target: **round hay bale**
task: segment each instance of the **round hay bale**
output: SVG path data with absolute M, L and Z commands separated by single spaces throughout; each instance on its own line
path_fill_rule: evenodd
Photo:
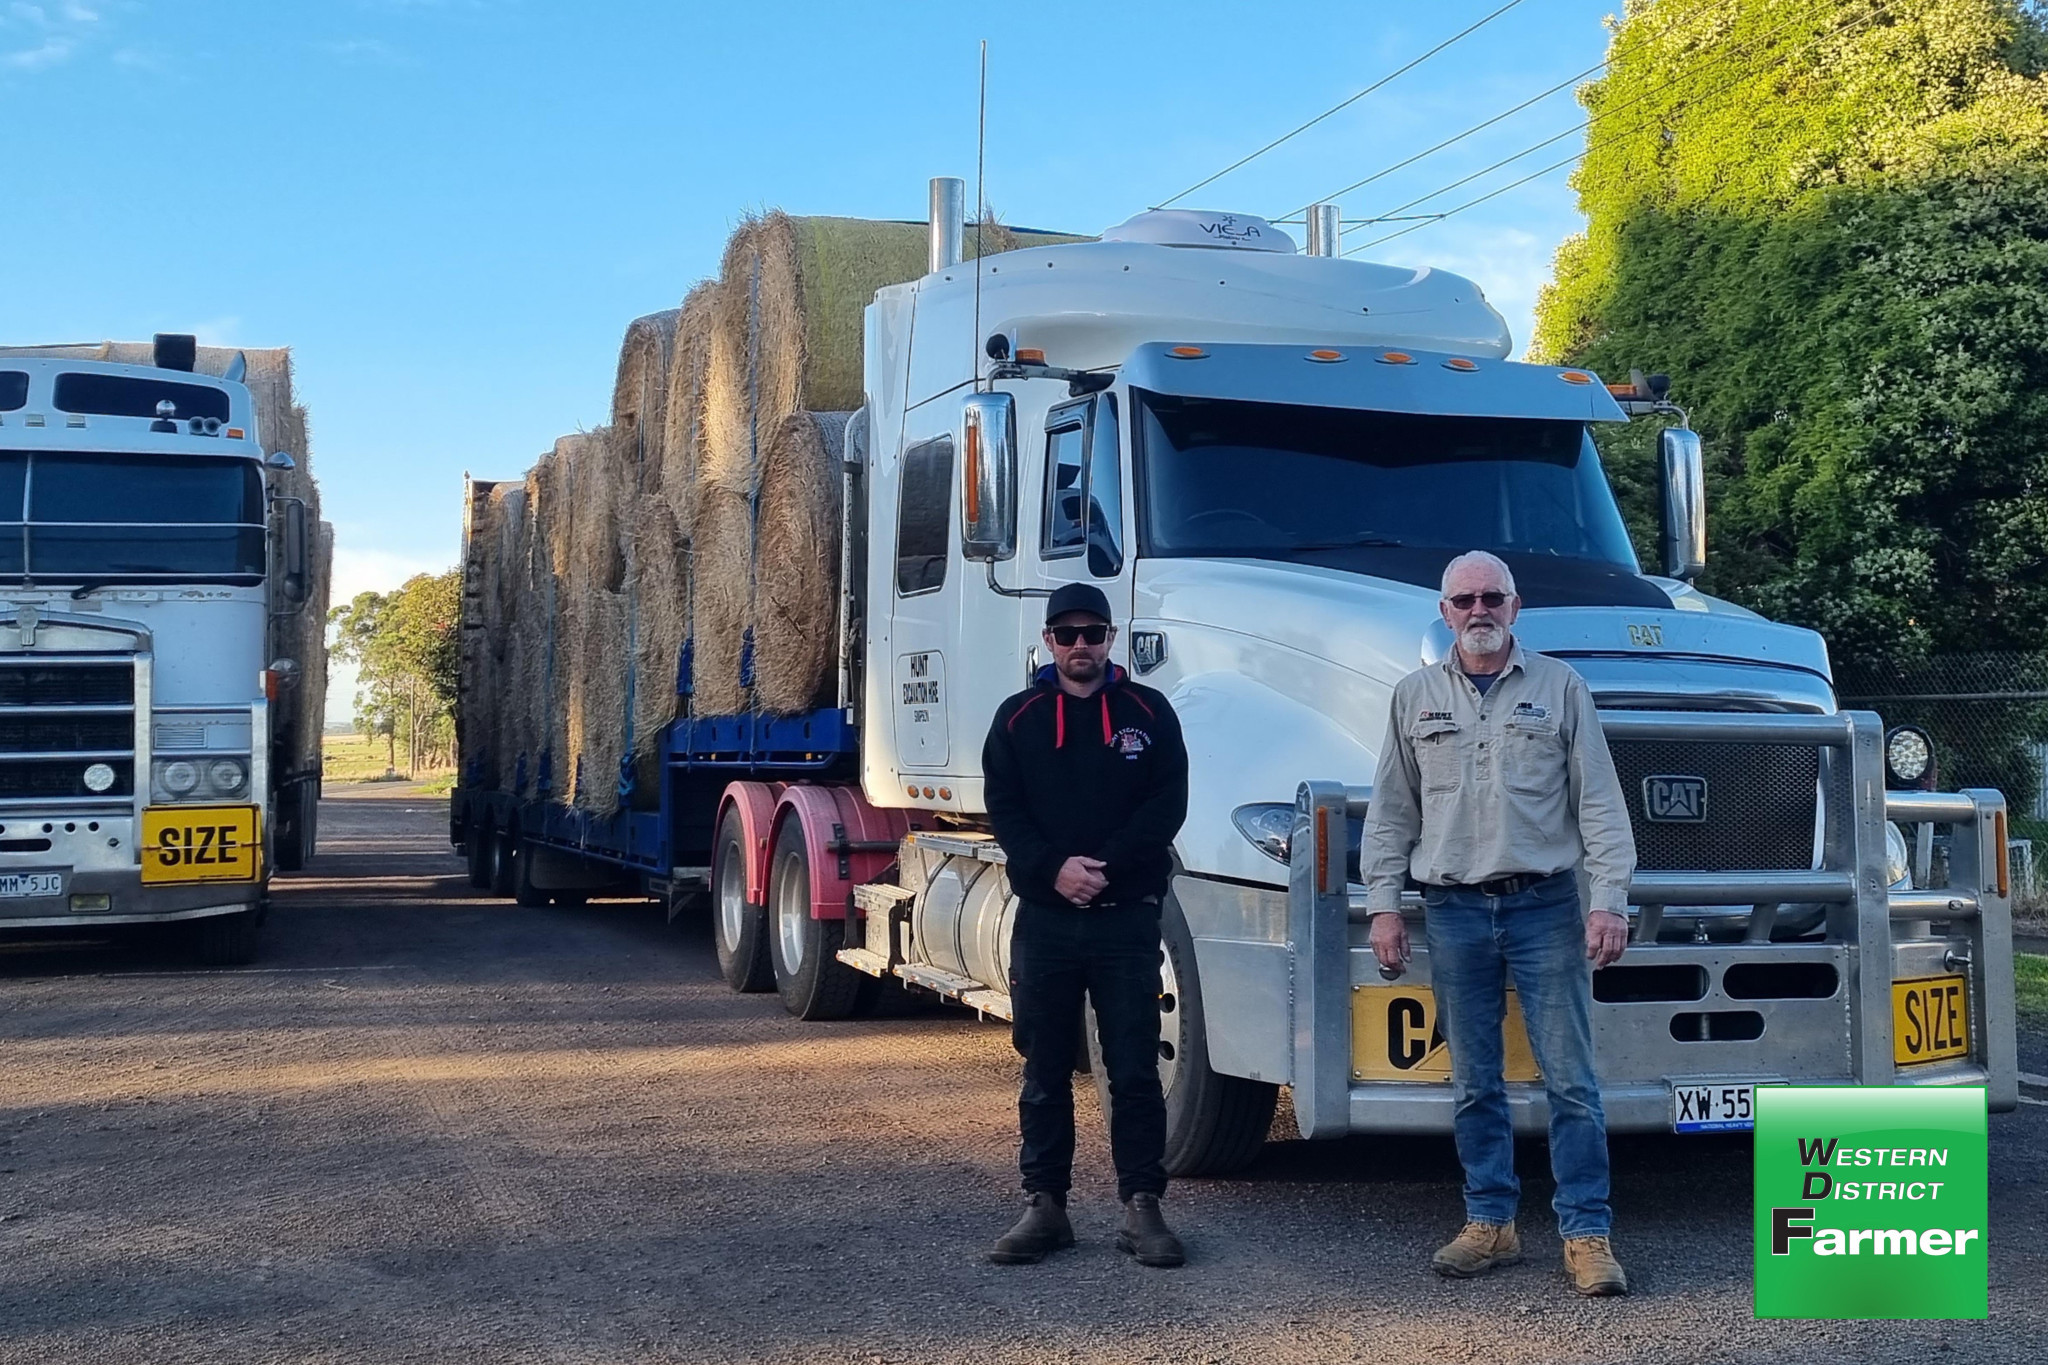
M 837 656 L 842 490 L 841 462 L 849 413 L 798 412 L 780 422 L 768 444 L 762 470 L 756 545 L 758 559 L 753 612 L 757 708 L 772 714 L 793 714 L 811 709 L 833 691 Z
M 705 389 L 717 292 L 717 283 L 706 280 L 690 290 L 679 312 L 664 413 L 665 422 L 659 488 L 684 538 L 690 536 L 696 483 L 703 457 Z
M 623 592 L 628 573 L 621 527 L 621 510 L 633 503 L 633 463 L 637 444 L 633 432 L 607 427 L 566 439 L 572 442 L 572 470 L 574 507 L 567 575 L 578 591 Z
M 625 595 L 607 590 L 577 595 L 570 616 L 565 751 L 569 765 L 562 771 L 561 794 L 578 806 L 607 816 L 618 809 L 618 775 L 624 751 L 626 672 L 631 663 L 627 645 L 630 611 Z
M 678 699 L 676 687 L 680 650 L 687 631 L 688 552 L 665 500 L 653 494 L 639 504 L 630 526 L 634 572 L 632 594 L 634 621 L 633 678 L 633 753 L 642 757 L 658 750 L 660 733 L 676 716 Z
M 714 491 L 745 496 L 752 493 L 755 466 L 754 411 L 748 327 L 743 313 L 737 325 L 727 325 L 726 319 L 716 319 L 707 339 L 702 404 L 702 441 L 695 476 L 693 519 L 702 515 L 703 504 Z M 727 292 L 723 283 L 715 298 L 722 304 Z
M 693 547 L 691 582 L 695 647 L 693 658 L 693 711 L 700 715 L 737 714 L 745 708 L 745 696 L 741 681 L 741 664 L 752 596 L 751 531 L 751 501 L 746 494 L 708 485 L 700 489 Z
M 664 458 L 669 374 L 681 310 L 669 309 L 635 319 L 628 327 L 621 346 L 612 401 L 610 426 L 616 431 L 631 434 L 634 480 L 632 487 L 638 490 L 658 482 Z

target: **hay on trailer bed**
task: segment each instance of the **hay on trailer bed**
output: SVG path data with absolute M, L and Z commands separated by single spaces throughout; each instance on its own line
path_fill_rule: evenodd
M 810 709 L 832 694 L 837 655 L 842 489 L 841 462 L 849 413 L 798 412 L 783 420 L 768 443 L 762 469 L 756 552 L 759 558 L 753 608 L 757 708 L 771 714 L 793 714 Z
M 704 281 L 691 290 L 680 307 L 665 406 L 659 489 L 685 540 L 691 535 L 695 492 L 705 436 L 704 397 L 710 354 L 710 333 L 719 289 L 715 281 Z
M 635 471 L 634 487 L 645 487 L 651 481 L 658 482 L 664 458 L 669 377 L 681 309 L 671 308 L 635 319 L 627 329 L 621 345 L 612 400 L 611 428 L 630 437 L 629 450 Z
M 634 571 L 631 597 L 634 617 L 633 681 L 633 753 L 640 758 L 657 751 L 660 731 L 677 715 L 677 681 L 680 652 L 686 634 L 689 550 L 665 501 L 658 495 L 649 495 L 636 507 L 630 527 Z
M 699 715 L 735 714 L 747 708 L 740 673 L 752 594 L 751 509 L 748 495 L 715 488 L 700 490 L 690 576 L 695 634 L 692 710 Z

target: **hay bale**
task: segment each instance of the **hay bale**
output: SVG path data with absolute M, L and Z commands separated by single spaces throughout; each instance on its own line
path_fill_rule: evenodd
M 680 650 L 687 631 L 688 551 L 664 498 L 650 494 L 637 506 L 629 529 L 632 549 L 633 670 L 632 749 L 636 757 L 644 757 L 658 750 L 660 731 L 676 717 L 678 700 L 676 685 Z
M 567 797 L 575 806 L 606 816 L 618 810 L 618 778 L 625 747 L 627 643 L 630 612 L 625 594 L 598 590 L 573 595 L 567 617 L 568 634 L 564 766 L 558 798 Z
M 757 568 L 753 612 L 757 708 L 772 715 L 807 711 L 832 694 L 836 671 L 842 504 L 842 458 L 849 413 L 799 412 L 783 420 L 768 443 L 763 462 L 756 539 Z
M 747 707 L 740 673 L 752 599 L 752 509 L 748 495 L 718 487 L 704 487 L 699 492 L 690 576 L 694 633 L 693 678 L 693 712 L 702 715 L 736 714 Z
M 684 300 L 679 315 L 664 412 L 665 424 L 659 490 L 685 539 L 691 534 L 693 506 L 704 437 L 704 396 L 710 356 L 710 337 L 718 290 L 717 282 L 705 281 L 693 288 Z
M 630 435 L 636 490 L 658 482 L 664 459 L 669 376 L 681 309 L 669 309 L 635 319 L 628 327 L 621 346 L 612 401 L 611 428 Z

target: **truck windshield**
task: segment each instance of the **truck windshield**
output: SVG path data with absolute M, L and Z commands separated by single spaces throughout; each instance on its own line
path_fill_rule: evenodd
M 1248 557 L 1348 564 L 1360 556 L 1375 560 L 1372 569 L 1406 579 L 1398 561 L 1442 563 L 1442 550 L 1490 549 L 1518 563 L 1526 556 L 1582 561 L 1633 574 L 1638 565 L 1590 437 L 1582 423 L 1552 420 L 1417 415 L 1140 393 L 1137 428 L 1142 480 L 1141 553 L 1157 557 Z
M 255 461 L 220 457 L 0 451 L 0 578 L 56 584 L 70 582 L 260 581 L 265 571 L 264 492 Z

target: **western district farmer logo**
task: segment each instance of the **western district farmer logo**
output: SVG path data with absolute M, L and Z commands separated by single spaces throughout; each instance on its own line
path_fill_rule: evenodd
M 1987 1103 L 1984 1089 L 1897 1087 L 1758 1087 L 1755 1093 L 1755 1316 L 1759 1318 L 1982 1319 L 1988 1314 L 1987 1207 Z

